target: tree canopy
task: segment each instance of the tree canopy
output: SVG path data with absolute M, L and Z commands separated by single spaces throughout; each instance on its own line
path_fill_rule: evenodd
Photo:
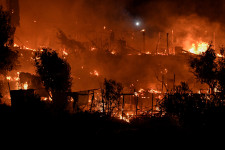
M 106 101 L 106 103 L 108 107 L 108 111 L 110 114 L 113 110 L 118 104 L 119 99 L 121 95 L 122 90 L 123 90 L 122 84 L 121 83 L 117 83 L 115 80 L 109 79 L 110 80 L 105 79 L 104 82 L 104 94 Z
M 212 45 L 211 47 L 210 45 L 206 52 L 202 53 L 203 54 L 191 59 L 190 62 L 190 66 L 193 70 L 193 73 L 201 83 L 205 83 L 208 84 L 211 90 L 212 93 L 214 89 L 214 88 L 216 85 L 216 84 L 218 65 L 216 61 L 216 57 L 215 50 L 212 49 Z
M 12 40 L 11 38 L 14 34 L 15 33 L 15 29 L 11 24 L 11 17 L 9 12 L 5 11 L 4 12 L 1 6 L 0 7 L 0 74 L 6 75 L 7 73 L 7 71 L 11 71 L 18 63 L 17 60 L 18 56 L 18 52 L 11 50 L 12 49 L 8 46 L 12 44 Z
M 35 61 L 36 63 L 37 73 L 39 74 L 44 86 L 49 93 L 53 100 L 53 103 L 57 103 L 57 105 L 62 105 L 59 107 L 63 107 L 63 105 L 65 105 L 67 101 L 66 96 L 66 92 L 70 92 L 71 90 L 71 80 L 72 82 L 71 73 L 71 68 L 68 62 L 67 62 L 63 59 L 59 57 L 55 50 L 48 49 L 43 49 L 43 52 L 40 52 L 36 53 L 36 57 Z
M 7 11 L 3 11 L 2 6 L 0 6 L 0 47 L 3 47 L 8 41 L 9 43 L 12 42 L 8 40 L 14 35 L 15 31 L 15 26 L 14 28 L 11 24 L 11 17 L 9 12 Z

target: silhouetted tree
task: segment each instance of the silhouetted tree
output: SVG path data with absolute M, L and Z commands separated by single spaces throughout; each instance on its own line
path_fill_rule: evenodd
M 121 83 L 117 83 L 117 82 L 111 79 L 107 80 L 106 78 L 104 81 L 104 96 L 106 100 L 106 104 L 108 108 L 108 113 L 111 114 L 114 108 L 116 108 L 119 104 L 119 99 L 121 95 L 121 93 L 123 89 L 122 85 Z
M 213 50 L 211 44 L 205 53 L 204 51 L 201 55 L 200 55 L 196 57 L 191 59 L 190 62 L 190 66 L 193 70 L 194 75 L 196 76 L 199 81 L 201 81 L 201 83 L 205 83 L 208 84 L 209 88 L 210 88 L 210 92 L 213 93 L 215 87 L 217 82 L 216 80 L 217 74 L 217 67 L 218 65 L 215 60 L 216 60 L 216 57 L 215 50 Z
M 13 68 L 18 62 L 16 61 L 18 57 L 18 52 L 14 51 L 11 50 L 9 46 L 9 45 L 13 44 L 12 43 L 10 38 L 14 35 L 15 31 L 15 29 L 11 24 L 11 17 L 9 12 L 7 11 L 3 11 L 2 7 L 0 5 L 0 74 L 6 75 L 7 73 L 7 71 L 11 71 Z
M 177 93 L 181 93 L 182 94 L 186 93 L 191 92 L 191 91 L 188 84 L 185 82 L 181 82 L 180 85 L 176 86 L 175 89 Z
M 71 68 L 69 64 L 63 59 L 59 57 L 57 53 L 53 50 L 49 49 L 43 49 L 43 52 L 40 52 L 36 54 L 36 61 L 35 59 L 37 69 L 37 73 L 39 74 L 44 86 L 49 93 L 53 100 L 53 103 L 58 110 L 63 110 L 65 106 L 67 101 L 67 97 L 66 92 L 72 91 L 71 90 L 71 83 L 72 79 L 70 75 L 71 75 Z
M 221 48 L 220 53 L 222 57 L 219 57 L 218 66 L 217 78 L 218 80 L 219 85 L 219 89 L 221 92 L 223 99 L 225 96 L 225 55 L 224 51 L 225 52 L 224 48 Z
M 176 87 L 177 91 L 176 89 L 175 93 L 169 93 L 164 97 L 164 101 L 162 102 L 162 106 L 169 116 L 173 116 L 173 117 L 178 119 L 179 123 L 182 125 L 186 125 L 201 126 L 205 123 L 203 119 L 204 118 L 204 114 L 207 110 L 207 98 L 205 95 L 197 94 L 190 93 L 189 85 L 184 82 L 180 82 L 182 83 Z
M 9 12 L 7 11 L 3 11 L 2 6 L 0 6 L 0 74 L 4 75 L 6 77 L 8 71 L 10 71 L 18 65 L 18 61 L 17 60 L 18 56 L 18 52 L 16 51 L 10 50 L 12 49 L 8 46 L 11 45 L 12 45 L 11 37 L 13 36 L 15 32 L 15 28 L 11 25 L 11 17 Z M 4 88 L 0 88 L 0 93 L 2 93 Z M 4 83 L 0 86 L 4 87 Z M 0 95 L 2 96 L 1 94 Z
M 4 45 L 8 42 L 9 45 L 10 43 L 9 39 L 13 36 L 15 32 L 15 28 L 11 25 L 11 19 L 10 12 L 8 11 L 3 11 L 3 9 L 1 5 L 0 8 L 0 46 L 6 46 Z

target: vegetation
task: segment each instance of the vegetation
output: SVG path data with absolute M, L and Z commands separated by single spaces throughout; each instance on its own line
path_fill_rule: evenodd
M 217 128 L 222 129 L 225 124 L 223 120 L 225 113 L 225 107 L 223 103 L 225 96 L 225 58 L 224 49 L 220 49 L 222 57 L 217 57 L 214 51 L 210 45 L 208 50 L 204 53 L 190 60 L 190 66 L 197 79 L 203 83 L 207 83 L 210 89 L 210 94 L 193 94 L 186 82 L 181 82 L 172 93 L 167 93 L 162 104 L 167 113 L 167 116 L 161 117 L 153 117 L 145 116 L 133 118 L 128 125 L 124 120 L 112 117 L 112 112 L 121 105 L 120 100 L 123 88 L 122 84 L 110 79 L 104 79 L 103 98 L 103 113 L 90 111 L 71 114 L 65 111 L 65 107 L 68 101 L 67 97 L 69 92 L 71 92 L 71 68 L 68 62 L 58 56 L 55 50 L 45 49 L 36 53 L 35 60 L 36 71 L 39 77 L 26 73 L 20 73 L 20 83 L 27 82 L 27 78 L 31 79 L 35 87 L 40 86 L 40 80 L 53 100 L 53 105 L 42 101 L 38 95 L 26 95 L 26 101 L 22 100 L 18 98 L 18 101 L 24 101 L 20 107 L 16 109 L 4 105 L 0 105 L 0 120 L 6 123 L 4 128 L 11 124 L 22 122 L 21 128 L 29 132 L 34 127 L 42 130 L 42 133 L 50 132 L 52 135 L 60 133 L 70 133 L 74 135 L 105 136 L 120 135 L 145 136 L 152 135 L 158 139 L 162 136 L 169 138 L 171 137 L 167 135 L 180 136 L 187 136 L 186 129 L 194 129 L 194 131 L 209 129 L 211 130 Z M 10 17 L 8 12 L 4 12 L 0 6 L 0 74 L 6 75 L 8 71 L 12 70 L 15 66 L 16 60 L 18 56 L 17 52 L 12 51 L 9 46 L 12 44 L 11 38 L 16 30 L 10 24 Z M 66 45 L 77 47 L 84 49 L 78 42 L 68 39 L 62 31 L 59 31 L 59 38 Z M 216 87 L 220 92 L 219 94 L 213 91 Z M 32 122 L 35 126 L 26 126 Z M 3 96 L 0 93 L 0 98 Z M 95 100 L 93 95 L 92 100 Z M 178 122 L 173 122 L 177 120 Z
M 210 91 L 208 94 L 195 94 L 190 91 L 187 84 L 182 82 L 176 88 L 175 93 L 168 93 L 164 98 L 163 106 L 168 114 L 171 118 L 176 118 L 181 126 L 189 128 L 195 131 L 202 131 L 206 133 L 213 132 L 217 133 L 219 129 L 221 133 L 224 132 L 223 127 L 225 125 L 225 121 L 222 117 L 225 115 L 224 94 L 225 96 L 224 90 L 225 84 L 224 79 L 225 73 L 224 75 L 225 66 L 224 55 L 224 51 L 225 50 L 221 49 L 221 56 L 217 58 L 215 51 L 209 46 L 208 50 L 203 54 L 193 58 L 190 61 L 190 66 L 193 70 L 193 74 L 195 75 L 198 80 L 209 85 Z
M 19 63 L 16 61 L 18 57 L 18 53 L 16 51 L 10 50 L 12 49 L 8 46 L 12 45 L 12 38 L 14 34 L 15 30 L 15 29 L 11 24 L 11 22 L 10 13 L 6 11 L 3 11 L 2 7 L 0 5 L 0 74 L 6 75 L 8 71 L 10 71 Z
M 10 46 L 13 44 L 12 40 L 13 34 L 14 36 L 15 29 L 11 24 L 11 17 L 9 12 L 5 11 L 3 11 L 3 9 L 0 5 L 0 75 L 2 75 L 6 77 L 7 73 L 17 67 L 19 63 L 18 63 L 17 59 L 18 57 L 18 53 L 17 51 L 13 51 Z M 4 82 L 1 82 L 0 85 L 0 103 L 1 101 L 2 95 L 1 93 L 4 93 Z
M 104 96 L 106 100 L 106 104 L 108 112 L 110 115 L 113 112 L 114 108 L 118 107 L 120 105 L 119 103 L 123 88 L 121 83 L 117 83 L 116 81 L 111 79 L 109 80 L 105 79 L 104 82 Z
M 48 49 L 43 49 L 43 52 L 36 53 L 36 57 L 35 62 L 36 62 L 37 72 L 40 76 L 42 82 L 46 89 L 49 93 L 49 95 L 53 100 L 53 102 L 55 106 L 58 110 L 62 110 L 65 108 L 67 101 L 67 96 L 66 92 L 70 92 L 71 90 L 71 82 L 72 80 L 70 71 L 71 71 L 70 65 L 63 59 L 59 57 L 57 53 L 55 51 Z
M 199 57 L 194 57 L 190 62 L 190 66 L 193 70 L 193 73 L 200 82 L 201 80 L 201 83 L 205 83 L 208 84 L 209 88 L 210 88 L 210 92 L 213 93 L 215 87 L 217 82 L 216 81 L 217 73 L 218 69 L 218 65 L 216 62 L 216 57 L 215 50 L 213 50 L 211 45 L 210 45 L 206 52 L 205 52 L 201 55 L 197 56 Z

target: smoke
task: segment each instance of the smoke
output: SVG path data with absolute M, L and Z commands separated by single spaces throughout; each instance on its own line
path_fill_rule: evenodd
M 145 26 L 149 27 L 149 33 L 146 35 L 149 35 L 151 43 L 155 45 L 157 37 L 159 32 L 163 35 L 162 39 L 163 43 L 166 43 L 166 33 L 170 33 L 171 36 L 171 30 L 175 31 L 174 32 L 175 44 L 178 46 L 183 46 L 185 49 L 187 46 L 187 42 L 191 43 L 201 39 L 206 42 L 210 42 L 214 40 L 213 34 L 215 33 L 216 37 L 216 41 L 217 47 L 221 46 L 225 42 L 223 39 L 224 35 L 224 26 L 225 22 L 223 18 L 225 17 L 225 2 L 222 0 L 212 1 L 214 0 L 181 0 L 183 1 L 175 0 L 141 0 L 138 4 L 129 8 L 132 13 L 133 14 L 141 16 L 146 24 Z M 155 46 L 148 45 L 149 49 L 154 49 Z M 133 4 L 137 1 L 133 0 Z
M 61 46 L 57 38 L 58 29 L 60 29 L 71 38 L 84 42 L 97 37 L 101 36 L 104 26 L 108 31 L 112 30 L 119 38 L 123 38 L 134 48 L 140 49 L 140 44 L 141 38 L 137 31 L 143 28 L 146 28 L 146 48 L 149 50 L 154 51 L 156 46 L 159 32 L 161 32 L 162 38 L 162 43 L 166 43 L 166 33 L 171 33 L 171 29 L 175 31 L 174 35 L 179 45 L 183 39 L 184 40 L 192 34 L 194 41 L 196 36 L 205 36 L 204 32 L 207 31 L 209 37 L 213 40 L 211 35 L 215 32 L 218 46 L 222 45 L 221 37 L 225 34 L 220 32 L 224 29 L 225 6 L 223 0 L 219 0 L 215 1 L 211 0 L 185 0 L 181 1 L 177 0 L 126 0 L 122 1 L 116 0 L 75 0 L 42 0 L 36 1 L 20 0 L 21 27 L 17 29 L 16 35 L 18 43 L 33 48 L 37 48 L 41 46 L 48 46 L 57 49 Z M 141 25 L 138 29 L 134 24 L 136 20 L 141 20 Z M 135 31 L 135 41 L 130 39 L 130 35 Z M 195 32 L 197 26 L 199 33 Z
M 57 49 L 60 45 L 57 40 L 56 35 L 59 28 L 64 32 L 70 37 L 82 41 L 86 41 L 91 38 L 99 34 L 102 30 L 104 26 L 108 29 L 121 31 L 127 27 L 127 23 L 129 18 L 126 13 L 123 9 L 123 2 L 116 2 L 109 0 L 104 1 L 102 0 L 97 1 L 93 0 L 79 0 L 75 1 L 69 0 L 44 0 L 34 1 L 24 0 L 20 0 L 20 4 L 21 26 L 17 30 L 17 37 L 19 38 L 18 42 L 23 42 L 19 44 L 25 44 L 33 48 L 37 48 L 44 45 L 50 46 Z
M 20 26 L 16 31 L 15 40 L 17 44 L 33 48 L 48 47 L 59 50 L 63 48 L 71 52 L 77 49 L 82 50 L 83 53 L 75 54 L 70 53 L 67 59 L 71 65 L 74 82 L 74 90 L 79 90 L 99 87 L 104 78 L 111 78 L 128 85 L 133 84 L 138 84 L 141 86 L 160 88 L 160 82 L 155 77 L 161 78 L 161 71 L 168 68 L 168 80 L 172 80 L 175 73 L 177 82 L 178 83 L 183 80 L 191 80 L 193 77 L 185 63 L 185 58 L 159 58 L 140 56 L 129 56 L 107 55 L 102 52 L 110 49 L 119 47 L 124 51 L 121 41 L 125 41 L 126 46 L 129 47 L 128 53 L 136 53 L 142 49 L 142 34 L 139 30 L 146 29 L 146 51 L 155 52 L 159 39 L 160 32 L 160 48 L 166 50 L 166 33 L 169 33 L 169 45 L 180 46 L 187 50 L 193 42 L 199 41 L 210 42 L 214 40 L 214 34 L 215 32 L 217 48 L 225 42 L 223 39 L 224 35 L 225 13 L 225 4 L 223 0 L 181 0 L 106 0 L 42 0 L 36 1 L 24 0 L 20 0 L 20 17 L 21 19 Z M 99 72 L 99 76 L 95 76 L 91 74 L 95 70 Z M 135 21 L 141 21 L 140 27 L 135 26 Z M 174 42 L 171 41 L 172 29 L 174 32 Z M 90 53 L 90 46 L 93 46 L 96 50 Z M 115 46 L 111 43 L 114 40 L 116 44 L 121 46 Z M 110 39 L 113 32 L 116 38 Z

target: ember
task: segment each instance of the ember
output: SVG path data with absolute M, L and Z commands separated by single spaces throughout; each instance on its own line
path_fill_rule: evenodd
M 164 0 L 127 0 L 119 1 L 109 0 L 105 1 L 69 0 L 59 0 L 55 1 L 49 0 L 42 1 L 12 0 L 0 0 L 0 77 L 0 104 L 5 103 L 14 109 L 23 110 L 22 106 L 27 102 L 29 107 L 42 107 L 33 110 L 51 111 L 49 115 L 54 114 L 52 118 L 63 117 L 63 113 L 71 115 L 87 112 L 91 114 L 97 113 L 102 118 L 110 116 L 120 122 L 131 124 L 135 121 L 163 119 L 167 117 L 177 123 L 177 127 L 183 126 L 190 127 L 195 126 L 191 119 L 195 120 L 198 127 L 204 129 L 208 128 L 207 124 L 213 120 L 214 116 L 207 117 L 208 113 L 222 114 L 225 107 L 224 99 L 225 87 L 225 65 L 224 34 L 225 2 L 221 0 L 207 0 L 206 2 L 194 0 L 174 0 L 168 2 Z M 31 104 L 35 101 L 35 106 Z M 32 109 L 23 109 L 27 111 Z
M 26 81 L 23 85 L 23 89 L 26 90 L 28 89 L 28 83 Z
M 209 45 L 208 43 L 202 42 L 197 42 L 197 44 L 192 44 L 192 48 L 188 50 L 190 51 L 188 52 L 194 53 L 192 54 L 197 54 L 198 55 L 204 52 L 208 49 Z

